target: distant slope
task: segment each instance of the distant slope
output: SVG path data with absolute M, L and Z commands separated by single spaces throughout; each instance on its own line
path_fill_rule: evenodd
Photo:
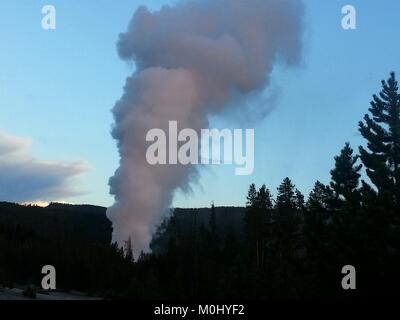
M 110 243 L 111 239 L 112 227 L 111 223 L 106 216 L 106 208 L 87 205 L 72 205 L 55 203 L 51 204 L 47 207 L 27 206 L 12 203 L 0 202 L 0 227 L 17 230 L 29 236 L 47 239 L 57 239 L 89 242 L 98 243 Z
M 106 211 L 107 208 L 100 206 L 85 204 L 72 204 L 62 203 L 52 202 L 46 207 L 44 208 L 47 209 L 66 210 L 88 214 L 97 214 L 104 215 Z
M 5 228 L 19 231 L 28 236 L 37 237 L 45 239 L 57 239 L 73 241 L 83 241 L 97 243 L 107 244 L 111 243 L 112 231 L 112 225 L 106 216 L 106 208 L 92 205 L 76 205 L 57 203 L 51 203 L 48 207 L 28 206 L 4 202 L 0 202 L 0 231 Z M 218 232 L 223 239 L 228 233 L 233 233 L 241 237 L 243 230 L 243 219 L 246 208 L 240 207 L 216 207 L 216 222 Z M 174 213 L 176 227 L 184 234 L 190 235 L 195 228 L 208 227 L 211 212 L 210 208 L 201 208 L 193 209 L 175 208 Z M 168 237 L 168 230 L 163 230 L 167 233 L 159 237 L 161 235 L 156 236 L 153 242 L 155 248 L 159 246 L 164 246 L 165 242 Z

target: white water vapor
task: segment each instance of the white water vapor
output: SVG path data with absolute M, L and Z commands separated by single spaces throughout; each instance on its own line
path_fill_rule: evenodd
M 301 60 L 303 3 L 299 0 L 204 0 L 184 2 L 171 6 L 164 6 L 159 11 L 151 12 L 145 7 L 139 7 L 134 14 L 127 31 L 121 34 L 117 45 L 120 58 L 137 65 L 134 74 L 126 80 L 123 95 L 113 108 L 115 122 L 112 133 L 117 142 L 120 156 L 119 167 L 109 181 L 110 192 L 115 198 L 115 202 L 106 213 L 114 225 L 113 240 L 121 244 L 130 237 L 135 255 L 142 251 L 148 251 L 152 233 L 171 204 L 174 192 L 178 189 L 186 189 L 197 174 L 197 167 L 185 165 L 165 165 L 151 166 L 146 161 L 146 133 L 152 128 L 160 128 L 168 132 L 168 121 L 178 121 L 179 129 L 190 128 L 198 132 L 203 128 L 208 128 L 208 115 L 217 114 L 229 107 L 236 100 L 251 94 L 255 94 L 268 87 L 272 70 L 277 61 L 294 67 Z

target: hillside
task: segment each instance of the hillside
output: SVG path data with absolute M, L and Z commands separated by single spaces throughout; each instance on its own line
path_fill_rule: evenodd
M 5 202 L 0 202 L 0 228 L 12 229 L 22 233 L 43 239 L 65 239 L 107 244 L 111 243 L 112 227 L 111 223 L 106 216 L 106 207 L 90 205 L 77 205 L 57 203 L 52 203 L 46 207 L 32 206 L 28 206 Z M 210 208 L 174 208 L 174 220 L 179 229 L 184 233 L 191 233 L 195 227 L 200 228 L 203 226 L 208 227 L 210 216 Z M 245 209 L 241 207 L 216 207 L 216 220 L 219 233 L 223 236 L 231 232 L 241 236 L 243 229 L 243 220 Z
M 55 265 L 57 272 L 57 288 L 67 290 L 78 290 L 90 296 L 94 294 L 106 297 L 125 297 L 130 294 L 149 296 L 155 293 L 132 292 L 128 294 L 125 289 L 132 290 L 138 286 L 125 283 L 127 279 L 131 279 L 133 275 L 147 273 L 146 259 L 140 264 L 132 264 L 125 254 L 123 250 L 111 244 L 112 226 L 106 215 L 106 208 L 96 206 L 53 203 L 46 207 L 28 206 L 4 202 L 0 202 L 0 287 L 4 286 L 2 294 L 4 299 L 16 290 L 21 290 L 29 284 L 39 288 L 42 277 L 41 269 L 45 264 Z M 166 217 L 164 225 L 170 225 L 171 218 L 174 222 L 174 226 L 178 228 L 183 239 L 193 239 L 192 234 L 200 234 L 201 230 L 209 226 L 210 208 L 190 209 L 177 208 L 172 218 Z M 220 236 L 232 233 L 241 233 L 243 221 L 244 208 L 222 207 L 216 209 L 216 219 Z M 174 229 L 160 227 L 153 241 L 153 248 L 155 253 L 166 253 L 168 241 Z M 139 257 L 134 257 L 137 262 Z
M 0 202 L 0 228 L 14 229 L 19 232 L 43 239 L 73 239 L 79 241 L 107 244 L 111 242 L 111 237 L 112 227 L 110 222 L 105 216 L 106 208 L 97 206 L 83 205 L 74 205 L 53 203 L 46 207 L 28 206 L 4 202 Z

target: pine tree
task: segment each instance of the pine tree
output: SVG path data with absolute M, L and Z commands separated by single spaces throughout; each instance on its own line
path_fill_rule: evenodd
M 256 202 L 257 192 L 255 184 L 254 183 L 250 185 L 247 197 L 246 207 L 254 207 Z
M 332 189 L 325 185 L 319 181 L 317 181 L 314 186 L 313 190 L 311 191 L 306 205 L 308 210 L 317 211 L 328 211 L 330 207 L 332 201 L 333 195 Z
M 398 91 L 398 83 L 393 71 L 388 80 L 382 82 L 382 89 L 378 95 L 373 95 L 373 101 L 371 101 L 369 111 L 372 117 L 368 114 L 365 115 L 364 120 L 359 122 L 359 130 L 362 135 L 368 142 L 367 149 L 361 146 L 359 148 L 361 159 L 366 168 L 366 171 L 372 183 L 376 186 L 380 198 L 387 209 L 393 209 L 397 212 L 400 212 L 400 95 Z
M 217 233 L 216 218 L 216 212 L 214 204 L 214 202 L 212 202 L 211 209 L 209 224 L 211 235 L 212 233 L 213 237 L 216 237 Z
M 214 254 L 218 254 L 218 252 L 220 245 L 220 238 L 218 234 L 217 228 L 216 215 L 216 210 L 214 204 L 214 202 L 212 202 L 209 223 L 209 230 L 208 232 L 210 236 L 209 238 L 210 242 L 209 244 L 209 248 L 212 252 L 210 253 Z
M 303 194 L 297 189 L 295 190 L 296 204 L 296 208 L 299 212 L 303 212 L 305 205 L 305 199 Z
M 264 183 L 257 193 L 256 200 L 256 206 L 254 226 L 254 231 L 256 235 L 257 265 L 258 266 L 263 268 L 265 263 L 266 247 L 268 238 L 272 237 L 271 236 L 271 232 L 272 212 L 273 206 L 272 195 Z
M 332 277 L 328 272 L 332 264 L 331 254 L 333 249 L 330 227 L 331 217 L 331 208 L 333 196 L 333 190 L 319 181 L 317 181 L 309 195 L 306 205 L 303 234 L 304 245 L 306 250 L 307 257 L 305 262 L 309 273 L 310 279 L 309 281 L 310 285 L 308 289 L 311 295 L 320 294 L 320 289 L 327 286 L 326 279 Z M 332 241 L 335 243 L 336 239 Z
M 347 261 L 354 261 L 358 253 L 355 248 L 359 247 L 360 239 L 359 232 L 362 228 L 362 215 L 361 210 L 360 192 L 359 188 L 361 164 L 357 164 L 358 156 L 354 155 L 349 143 L 346 143 L 339 155 L 335 157 L 335 166 L 331 172 L 331 181 L 330 185 L 333 191 L 334 198 L 332 202 L 332 221 L 329 229 L 332 237 L 330 246 L 332 252 L 335 252 L 336 258 L 341 264 Z
M 337 199 L 342 202 L 346 201 L 354 205 L 359 201 L 359 193 L 357 189 L 359 185 L 360 176 L 359 172 L 363 166 L 361 164 L 357 165 L 358 157 L 353 155 L 353 149 L 351 148 L 349 143 L 346 143 L 343 149 L 341 150 L 340 155 L 335 157 L 335 168 L 330 172 L 332 180 L 330 184 L 334 192 Z
M 297 208 L 298 200 L 296 196 L 295 187 L 287 176 L 277 189 L 277 198 L 275 207 L 276 215 L 274 226 L 274 236 L 278 241 L 278 250 L 280 254 L 293 255 L 298 247 L 299 243 L 299 233 L 300 221 Z
M 387 81 L 381 80 L 382 88 L 378 95 L 373 95 L 373 99 L 370 103 L 369 114 L 364 115 L 364 121 L 359 121 L 359 131 L 368 143 L 366 147 L 360 146 L 359 150 L 361 160 L 366 168 L 366 172 L 375 188 L 371 187 L 364 181 L 362 190 L 363 200 L 363 207 L 365 215 L 363 222 L 364 238 L 361 242 L 366 245 L 370 254 L 370 266 L 373 256 L 375 260 L 375 268 L 386 269 L 388 277 L 392 283 L 400 282 L 397 272 L 390 271 L 399 269 L 400 263 L 398 257 L 400 253 L 400 126 L 400 95 L 397 80 L 393 71 Z M 386 260 L 386 266 L 381 263 Z
M 306 245 L 306 247 L 310 248 L 320 247 L 322 241 L 328 236 L 327 229 L 332 215 L 331 208 L 333 197 L 333 192 L 331 188 L 318 181 L 315 184 L 313 189 L 310 193 L 306 205 L 306 209 L 304 234 Z
M 264 184 L 257 192 L 255 185 L 253 183 L 249 188 L 247 199 L 247 205 L 245 217 L 246 235 L 247 240 L 250 252 L 250 260 L 255 261 L 256 267 L 263 267 L 264 262 L 266 239 L 268 232 L 268 226 L 271 220 L 271 213 L 273 206 L 271 193 Z
M 246 210 L 244 218 L 245 226 L 245 233 L 248 244 L 252 243 L 254 239 L 254 227 L 255 221 L 254 217 L 256 213 L 256 204 L 257 192 L 255 184 L 254 183 L 250 185 L 248 192 L 246 206 Z
M 278 191 L 277 198 L 276 207 L 280 214 L 289 214 L 294 213 L 294 212 L 296 208 L 296 204 L 297 200 L 295 192 L 295 187 L 292 183 L 290 179 L 286 177 L 278 188 L 277 191 Z
M 272 197 L 271 193 L 270 192 L 267 188 L 265 184 L 263 184 L 261 188 L 259 190 L 256 195 L 255 202 L 256 207 L 262 210 L 270 210 L 273 208 Z
M 324 235 L 325 229 L 328 224 L 330 219 L 331 213 L 330 205 L 331 205 L 333 196 L 332 191 L 328 186 L 326 186 L 319 181 L 317 181 L 314 186 L 313 190 L 311 191 L 308 199 L 306 204 L 305 229 L 305 233 L 306 241 L 308 241 L 311 246 L 317 245 Z

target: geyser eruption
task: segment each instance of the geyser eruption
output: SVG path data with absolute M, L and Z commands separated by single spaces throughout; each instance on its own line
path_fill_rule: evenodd
M 269 83 L 269 77 L 277 58 L 288 65 L 296 65 L 300 60 L 303 7 L 300 0 L 206 0 L 180 3 L 172 7 L 166 6 L 156 12 L 151 12 L 145 7 L 140 7 L 135 13 L 126 32 L 119 36 L 118 51 L 121 59 L 136 62 L 136 71 L 126 81 L 123 95 L 113 108 L 115 124 L 111 135 L 117 140 L 121 164 L 109 182 L 111 194 L 115 196 L 115 204 L 106 211 L 114 227 L 113 239 L 121 244 L 130 237 L 136 256 L 141 250 L 148 251 L 153 230 L 170 206 L 174 192 L 178 189 L 185 189 L 197 174 L 196 167 L 188 165 L 149 165 L 146 160 L 146 134 L 150 129 L 160 128 L 168 132 L 168 121 L 177 121 L 179 129 L 190 128 L 197 131 L 208 126 L 207 115 L 217 113 L 232 104 L 233 100 L 264 89 Z

